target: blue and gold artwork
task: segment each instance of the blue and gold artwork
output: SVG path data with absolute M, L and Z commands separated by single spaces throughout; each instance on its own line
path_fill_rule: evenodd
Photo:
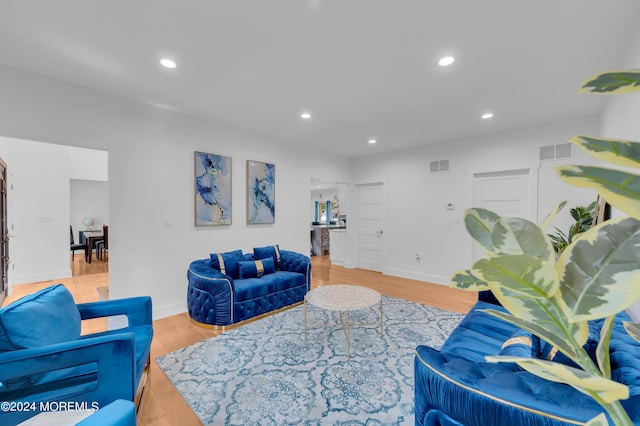
M 195 225 L 228 225 L 232 223 L 232 214 L 231 157 L 195 151 Z
M 248 160 L 247 163 L 247 223 L 252 224 L 267 224 L 275 222 L 275 165 L 267 163 Z

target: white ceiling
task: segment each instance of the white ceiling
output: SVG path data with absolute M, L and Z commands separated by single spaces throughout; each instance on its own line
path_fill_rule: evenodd
M 175 0 L 0 0 L 0 63 L 147 103 L 238 126 L 262 136 L 356 157 L 425 144 L 493 133 L 498 131 L 598 113 L 603 105 L 604 97 L 575 95 L 581 81 L 597 72 L 620 67 L 631 36 L 640 22 L 640 0 Z M 453 66 L 443 70 L 436 65 L 440 56 L 452 53 L 457 59 Z M 174 71 L 162 68 L 158 62 L 161 57 L 172 57 L 179 65 Z M 479 116 L 490 109 L 496 118 L 484 121 Z M 312 119 L 305 121 L 298 117 L 303 110 L 311 111 Z M 372 137 L 379 142 L 373 146 L 366 142 Z

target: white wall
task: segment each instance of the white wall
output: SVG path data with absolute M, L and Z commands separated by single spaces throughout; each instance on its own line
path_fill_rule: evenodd
M 450 275 L 459 270 L 471 266 L 472 243 L 461 218 L 465 209 L 471 207 L 471 172 L 481 170 L 507 170 L 519 165 L 539 165 L 538 200 L 532 200 L 537 207 L 537 218 L 531 219 L 541 221 L 561 200 L 569 200 L 571 206 L 588 204 L 596 198 L 595 191 L 565 185 L 555 174 L 553 166 L 566 162 L 557 160 L 539 164 L 539 146 L 566 143 L 571 136 L 583 132 L 597 132 L 600 121 L 595 117 L 539 126 L 490 136 L 424 146 L 414 149 L 358 159 L 354 166 L 354 183 L 383 181 L 386 188 L 383 273 L 448 285 Z M 429 161 L 450 159 L 450 173 L 429 173 Z M 593 163 L 593 159 L 576 150 L 572 162 Z M 559 228 L 565 229 L 570 222 L 567 208 L 556 223 Z M 454 202 L 455 211 L 444 210 L 447 202 Z M 353 259 L 358 259 L 353 247 L 349 255 Z M 416 261 L 416 254 L 420 254 L 420 261 Z
M 608 97 L 606 106 L 603 115 L 601 134 L 606 137 L 636 141 L 640 142 L 640 125 L 638 118 L 640 111 L 640 93 L 636 92 L 635 93 L 621 94 Z M 640 68 L 640 26 L 633 36 L 627 56 L 623 64 L 622 69 L 636 69 Z M 640 301 L 627 311 L 635 321 L 640 321 Z
M 0 137 L 0 155 L 7 163 L 9 189 L 8 194 L 8 226 L 11 237 L 9 244 L 10 264 L 8 274 L 9 287 L 17 283 L 40 281 L 71 276 L 69 257 L 70 179 L 99 179 L 106 180 L 106 152 Z
M 279 243 L 281 248 L 309 253 L 309 178 L 321 176 L 336 181 L 350 182 L 350 159 L 315 152 L 311 155 L 306 151 L 281 141 L 270 140 L 227 125 L 137 103 L 70 84 L 0 66 L 0 136 L 106 150 L 109 156 L 110 293 L 115 298 L 139 295 L 152 295 L 156 318 L 186 311 L 186 270 L 191 260 L 208 257 L 210 252 L 237 249 L 250 250 L 255 246 Z M 231 156 L 233 160 L 233 225 L 219 227 L 194 227 L 194 203 L 193 154 L 196 150 Z M 276 167 L 276 224 L 246 226 L 245 161 L 250 159 L 274 163 Z
M 94 223 L 91 229 L 102 229 L 102 224 L 109 224 L 109 217 L 108 213 L 109 205 L 109 186 L 108 181 L 101 181 L 82 179 L 72 179 L 70 183 L 70 222 L 74 231 L 74 237 L 78 243 L 78 231 L 88 228 L 82 223 L 83 217 L 89 217 L 93 219 Z M 109 161 L 105 161 L 105 171 Z

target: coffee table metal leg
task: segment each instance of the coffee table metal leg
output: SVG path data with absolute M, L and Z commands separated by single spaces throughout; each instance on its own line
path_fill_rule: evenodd
M 304 302 L 304 336 L 306 340 L 307 338 L 307 306 L 306 297 L 305 295 Z
M 383 319 L 382 302 L 382 298 L 380 301 L 380 330 L 381 338 L 383 335 Z
M 347 310 L 347 317 L 345 333 L 346 333 L 347 349 L 348 360 L 350 360 L 350 312 L 351 311 Z

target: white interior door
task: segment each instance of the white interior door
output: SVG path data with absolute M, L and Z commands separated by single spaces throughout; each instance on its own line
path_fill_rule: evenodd
M 383 183 L 358 185 L 358 249 L 358 267 L 364 269 L 382 272 L 383 234 L 383 222 L 384 204 Z
M 532 176 L 532 167 L 519 169 L 473 173 L 472 206 L 486 209 L 494 212 L 501 216 L 520 217 L 536 222 L 536 217 L 532 208 L 535 204 L 535 196 L 537 192 L 534 186 L 538 180 Z M 473 241 L 473 261 L 485 256 L 482 249 Z

